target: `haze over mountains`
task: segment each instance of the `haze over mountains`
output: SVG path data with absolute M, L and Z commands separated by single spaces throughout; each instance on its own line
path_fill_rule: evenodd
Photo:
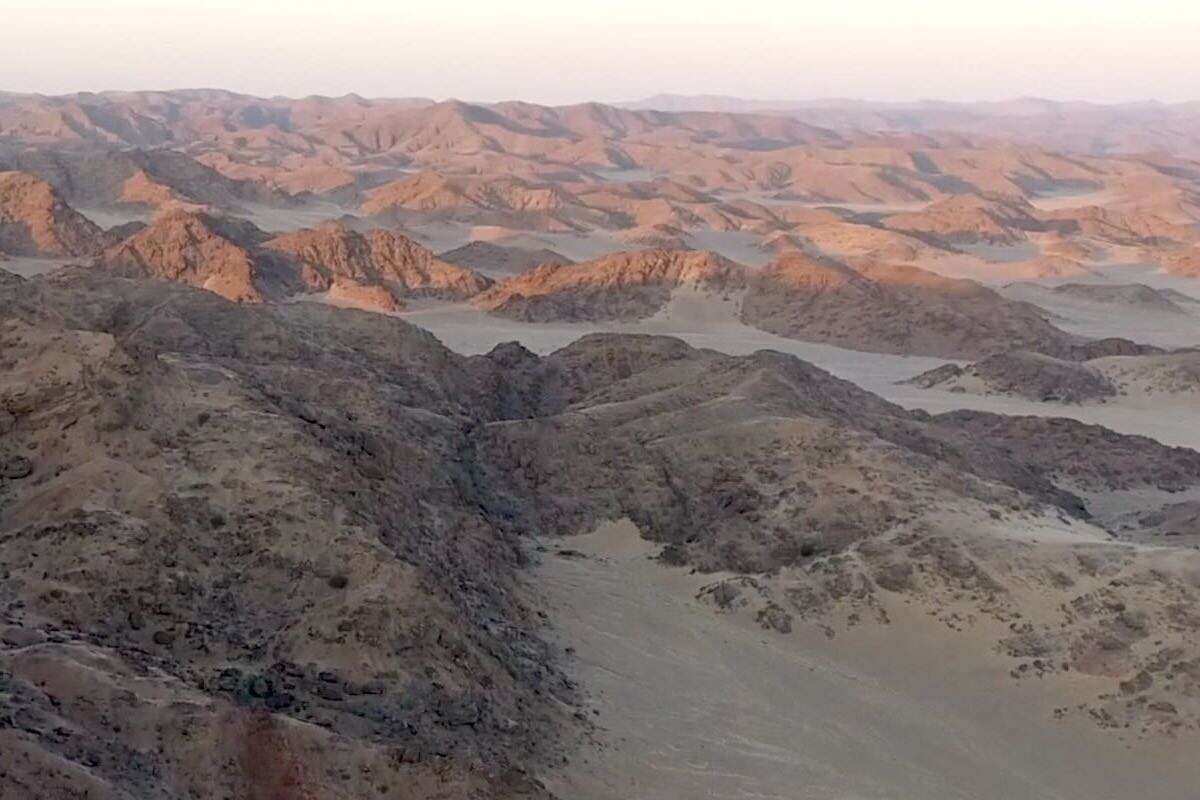
M 765 102 L 669 95 L 616 107 L 341 97 L 257 98 L 214 89 L 41 96 L 0 93 L 0 796 L 122 799 L 219 795 L 269 800 L 332 798 L 923 797 L 1175 800 L 1196 786 L 1200 693 L 1200 106 L 1189 104 Z
M 1057 150 L 1098 154 L 1129 152 L 1165 151 L 1181 155 L 1195 155 L 1199 145 L 1194 128 L 1200 116 L 1200 102 L 1172 103 L 1150 102 L 1103 104 L 1077 101 L 1065 102 L 1029 97 L 997 102 L 957 103 L 933 100 L 909 103 L 861 101 L 837 98 L 802 101 L 749 100 L 733 97 L 662 94 L 621 105 L 631 109 L 649 109 L 677 112 L 774 113 L 825 126 L 873 132 L 956 132 L 1023 142 Z

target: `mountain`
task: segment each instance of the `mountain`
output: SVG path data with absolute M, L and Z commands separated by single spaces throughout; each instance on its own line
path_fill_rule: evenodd
M 426 248 L 403 235 L 382 229 L 372 229 L 365 235 L 335 222 L 282 235 L 263 244 L 264 248 L 287 257 L 296 264 L 310 290 L 321 290 L 347 282 L 362 286 L 382 286 L 398 298 L 424 296 L 461 300 L 473 297 L 491 286 L 492 281 L 472 270 L 459 267 L 442 260 Z
M 379 786 L 449 797 L 551 797 L 536 776 L 543 764 L 560 761 L 587 726 L 570 715 L 586 710 L 532 613 L 534 598 L 518 581 L 526 559 L 517 538 L 479 512 L 490 489 L 473 489 L 468 434 L 496 402 L 480 388 L 501 374 L 498 365 L 454 356 L 426 333 L 393 318 L 307 303 L 239 305 L 180 284 L 124 279 L 86 268 L 42 284 L 0 275 L 0 358 L 15 366 L 0 370 L 0 581 L 0 795 L 25 797 L 222 795 L 262 798 L 380 794 Z
M 805 239 L 821 252 L 833 258 L 866 258 L 897 263 L 920 263 L 940 258 L 956 251 L 944 242 L 931 241 L 928 237 L 919 238 L 913 235 L 851 220 L 837 220 L 824 222 L 799 222 L 792 230 Z
M 867 351 L 953 358 L 973 358 L 1016 349 L 1028 349 L 1052 355 L 1066 353 L 1078 339 L 1053 326 L 1034 305 L 1011 301 L 973 281 L 946 278 L 917 268 L 870 262 L 850 264 L 799 253 L 789 253 L 778 258 L 753 277 L 742 306 L 743 322 L 782 336 Z
M 99 269 L 75 268 L 33 280 L 0 276 L 0 506 L 3 620 L 0 630 L 0 788 L 23 796 L 224 795 L 269 798 L 380 795 L 379 787 L 448 798 L 548 798 L 565 761 L 606 756 L 594 742 L 601 726 L 621 724 L 577 678 L 571 650 L 556 641 L 559 612 L 529 571 L 534 559 L 589 559 L 567 539 L 613 519 L 630 518 L 652 545 L 664 580 L 692 575 L 718 586 L 680 607 L 694 636 L 710 616 L 744 612 L 759 643 L 812 624 L 817 643 L 873 634 L 915 636 L 922 671 L 944 689 L 945 649 L 970 643 L 972 681 L 995 681 L 990 691 L 1092 728 L 1138 729 L 1161 744 L 1200 719 L 1190 664 L 1200 652 L 1200 625 L 1191 614 L 1197 554 L 1165 537 L 1152 548 L 1110 539 L 1106 510 L 1120 491 L 1123 510 L 1187 521 L 1172 494 L 1200 488 L 1200 454 L 1070 420 L 963 412 L 934 416 L 901 408 L 795 358 L 771 351 L 733 357 L 661 336 L 591 335 L 542 358 L 510 342 L 483 356 L 463 357 L 404 320 L 310 303 L 238 304 L 179 283 L 125 279 Z M 642 257 L 639 267 L 597 269 L 617 281 L 737 285 L 739 272 L 703 253 Z M 881 718 L 876 706 L 865 720 L 845 719 L 856 736 L 874 736 Z M 742 667 L 748 654 L 713 642 L 716 655 Z M 571 586 L 585 604 L 600 598 L 579 581 Z M 1037 694 L 1019 686 L 1037 675 Z M 626 574 L 604 591 L 621 593 Z
M 133 277 L 160 278 L 183 283 L 214 292 L 234 302 L 261 303 L 268 292 L 261 269 L 247 248 L 229 238 L 230 231 L 218 218 L 200 212 L 178 209 L 163 213 L 151 224 L 127 239 L 105 250 L 97 259 L 97 264 L 118 274 Z
M 288 195 L 257 182 L 233 179 L 203 164 L 186 154 L 165 149 L 139 149 L 125 150 L 102 148 L 97 150 L 17 149 L 8 152 L 0 145 L 0 163 L 31 173 L 51 184 L 66 201 L 78 207 L 140 207 L 150 209 L 163 209 L 174 206 L 210 207 L 216 209 L 237 209 L 248 203 L 263 203 L 286 207 L 293 202 Z
M 918 375 L 907 382 L 922 388 L 980 394 L 997 394 L 1021 397 L 1040 402 L 1080 403 L 1107 399 L 1117 395 L 1117 387 L 1101 371 L 1087 364 L 1059 359 L 1037 353 L 1017 351 L 992 355 L 966 367 L 950 364 Z
M 647 250 L 616 254 L 573 265 L 546 264 L 504 281 L 474 299 L 475 305 L 493 314 L 530 322 L 635 319 L 651 316 L 666 304 L 674 290 L 686 287 L 719 294 L 736 291 L 744 287 L 746 279 L 744 267 L 718 255 L 704 251 Z
M 474 270 L 493 277 L 499 277 L 520 273 L 544 263 L 555 263 L 570 264 L 571 260 L 553 250 L 544 248 L 534 249 L 500 245 L 490 242 L 476 240 L 452 250 L 441 253 L 438 258 L 448 263 Z
M 207 289 L 236 302 L 258 303 L 299 294 L 328 292 L 332 301 L 376 310 L 396 311 L 403 307 L 404 298 L 422 296 L 461 299 L 472 297 L 491 285 L 491 280 L 474 272 L 440 261 L 432 252 L 402 235 L 374 228 L 363 235 L 336 221 L 272 238 L 246 221 L 176 208 L 159 216 L 153 223 L 105 251 L 96 264 L 124 276 L 163 278 Z
M 103 231 L 64 202 L 48 183 L 26 173 L 14 172 L 0 172 L 0 252 L 16 256 L 53 257 L 61 258 L 93 255 L 104 247 L 108 240 Z
M 1186 313 L 1175 294 L 1167 290 L 1155 289 L 1144 284 L 1131 284 L 1119 285 L 1070 283 L 1053 287 L 1052 291 L 1057 294 L 1082 299 L 1091 302 L 1149 311 L 1171 313 Z
M 935 202 L 918 212 L 906 212 L 885 217 L 883 223 L 888 227 L 902 232 L 930 237 L 947 244 L 965 243 L 1010 244 L 1025 240 L 1028 232 L 1044 230 L 1044 226 L 1036 215 L 1036 210 L 1026 201 L 962 195 Z
M 1153 246 L 1200 242 L 1200 234 L 1193 225 L 1178 223 L 1159 215 L 1152 209 L 1123 210 L 1096 206 L 1087 206 L 1050 212 L 1045 215 L 1048 225 L 1062 234 L 1085 235 L 1104 242 L 1128 246 Z
M 779 115 L 830 128 L 892 133 L 926 133 L 936 131 L 950 131 L 968 135 L 999 137 L 1059 151 L 1098 155 L 1160 151 L 1194 156 L 1200 152 L 1200 107 L 1195 103 L 1139 103 L 1105 104 L 1026 98 L 995 102 L 958 103 L 939 101 L 895 102 L 891 103 L 843 99 L 781 100 L 771 101 L 707 95 L 693 96 L 664 94 L 620 105 L 644 111 L 655 109 L 677 113 L 709 111 Z

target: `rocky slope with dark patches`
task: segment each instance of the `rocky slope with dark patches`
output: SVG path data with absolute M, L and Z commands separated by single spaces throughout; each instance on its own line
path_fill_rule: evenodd
M 468 361 L 449 354 L 430 336 L 395 319 L 314 305 L 242 306 L 175 284 L 117 279 L 97 271 L 78 271 L 36 284 L 0 275 L 0 571 L 0 795 L 109 798 L 220 795 L 255 797 L 485 797 L 546 796 L 529 772 L 569 744 L 573 689 L 537 632 L 541 620 L 515 575 L 525 557 L 515 538 L 480 513 L 491 502 L 470 458 L 469 438 L 494 401 L 478 391 L 498 369 L 488 358 Z
M 460 247 L 441 253 L 438 257 L 442 260 L 458 266 L 478 271 L 493 277 L 515 275 L 545 263 L 571 264 L 571 260 L 555 251 L 543 248 L 539 249 L 527 249 L 519 247 L 500 245 L 484 241 L 473 241 Z
M 935 417 L 906 411 L 794 358 L 765 351 L 744 357 L 729 357 L 666 338 L 593 335 L 538 361 L 540 405 L 528 419 L 499 422 L 488 427 L 489 443 L 499 454 L 481 461 L 504 464 L 521 494 L 510 506 L 526 528 L 545 528 L 567 534 L 599 519 L 630 516 L 651 536 L 672 545 L 681 557 L 710 569 L 767 570 L 787 565 L 805 542 L 827 552 L 875 535 L 938 504 L 1046 504 L 1083 519 L 1089 515 L 1084 501 L 1073 493 L 1085 476 L 1082 488 L 1175 487 L 1200 484 L 1200 454 L 1063 420 L 998 417 L 990 427 L 973 415 Z M 1046 451 L 1033 454 L 1045 438 Z
M 972 281 L 947 278 L 918 268 L 868 262 L 851 264 L 793 252 L 777 259 L 753 276 L 742 307 L 742 319 L 746 323 L 781 336 L 873 352 L 958 358 L 975 358 L 1019 348 L 1061 356 L 1082 340 L 1055 327 L 1033 305 L 1007 300 L 994 291 Z
M 930 370 L 907 381 L 922 388 L 983 394 L 999 394 L 1022 397 L 1041 402 L 1079 403 L 1102 400 L 1117 395 L 1117 388 L 1101 371 L 1083 363 L 1058 359 L 1035 353 L 1018 351 L 993 355 L 968 366 L 948 365 Z
M 1197 485 L 1200 474 L 1200 453 L 1184 447 L 1167 447 L 1147 437 L 1121 434 L 1106 428 L 1066 418 L 1003 415 L 963 410 L 935 416 L 933 420 L 945 430 L 950 430 L 955 441 L 970 442 L 972 447 L 989 445 L 1001 447 L 1014 459 L 1065 487 L 1100 491 L 1150 487 L 1170 492 L 1180 491 Z
M 1032 586 L 1069 605 L 1069 583 L 1051 581 L 1045 562 L 1026 558 L 1025 525 L 1071 531 L 1097 571 L 1110 561 L 1164 605 L 1119 642 L 1119 663 L 1099 662 L 1088 645 L 1112 616 L 1102 610 L 1048 646 L 1116 687 L 1154 666 L 1153 636 L 1169 636 L 1183 659 L 1197 657 L 1196 626 L 1168 628 L 1169 605 L 1196 594 L 1135 552 L 1116 553 L 1088 518 L 1087 494 L 1118 489 L 1182 489 L 1200 486 L 1200 454 L 1067 421 L 909 412 L 790 356 L 767 351 L 734 358 L 663 337 L 595 335 L 541 358 L 512 343 L 466 359 L 400 319 L 309 304 L 245 305 L 179 284 L 123 279 L 95 269 L 71 269 L 29 281 L 0 273 L 0 787 L 22 796 L 159 797 L 217 794 L 254 797 L 547 797 L 539 776 L 574 751 L 588 729 L 585 696 L 564 672 L 565 657 L 546 641 L 547 610 L 527 578 L 525 536 L 571 535 L 616 517 L 633 517 L 670 563 L 788 580 L 763 611 L 764 626 L 784 635 L 794 615 L 833 625 L 839 613 L 882 618 L 882 593 L 898 594 L 941 614 L 945 595 L 989 618 L 1016 620 L 1037 610 L 1021 588 Z M 1194 725 L 1200 711 L 1185 687 L 1160 682 L 1133 695 L 1176 704 L 1181 724 Z M 1069 558 L 1056 566 L 1078 577 L 1081 568 Z M 1180 549 L 1172 563 L 1185 570 L 1192 556 Z

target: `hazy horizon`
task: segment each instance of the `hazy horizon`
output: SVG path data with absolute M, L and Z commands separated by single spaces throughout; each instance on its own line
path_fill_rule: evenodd
M 950 105 L 993 105 L 1026 101 L 1113 107 L 1147 105 L 1180 106 L 1200 104 L 1200 98 L 1167 101 L 1152 97 L 1112 101 L 1099 101 L 1080 98 L 1033 95 L 1017 95 L 985 99 L 950 100 L 940 97 L 922 97 L 905 100 L 895 100 L 850 96 L 755 97 L 751 96 L 663 91 L 653 92 L 642 96 L 600 100 L 586 97 L 560 102 L 538 101 L 518 96 L 489 99 L 455 96 L 403 95 L 379 95 L 350 91 L 334 94 L 316 92 L 270 93 L 248 92 L 217 85 L 183 85 L 166 88 L 153 86 L 87 89 L 58 92 L 21 91 L 0 86 L 0 95 L 55 97 L 69 97 L 88 94 L 95 95 L 183 92 L 222 92 L 267 100 L 300 100 L 317 97 L 329 98 L 358 97 L 367 101 L 428 101 L 434 103 L 461 102 L 469 104 L 491 105 L 509 102 L 518 102 L 557 107 L 595 103 L 614 106 L 637 106 L 658 99 L 674 99 L 697 101 L 728 101 L 761 106 L 765 109 L 795 105 L 856 104 L 875 106 L 893 105 L 897 107 L 941 104 Z
M 457 98 L 477 102 L 519 100 L 556 105 L 592 101 L 621 104 L 660 94 L 724 96 L 773 102 L 849 98 L 874 102 L 990 102 L 1030 97 L 1109 104 L 1146 101 L 1176 103 L 1200 99 L 1200 52 L 1193 47 L 1193 32 L 1200 28 L 1200 8 L 1159 1 L 1137 4 L 1062 2 L 1049 6 L 1024 0 L 996 6 L 935 0 L 916 10 L 876 0 L 860 0 L 829 8 L 786 7 L 773 3 L 660 2 L 651 7 L 622 0 L 591 8 L 537 0 L 502 6 L 469 0 L 450 12 L 441 8 L 399 8 L 374 0 L 346 0 L 333 11 L 315 0 L 282 3 L 214 0 L 170 7 L 144 0 L 114 0 L 103 4 L 78 0 L 14 1 L 5 13 L 5 47 L 0 56 L 5 91 L 54 95 L 86 91 L 162 90 L 210 87 L 259 96 L 333 96 Z M 95 59 L 97 43 L 105 45 L 104 58 Z

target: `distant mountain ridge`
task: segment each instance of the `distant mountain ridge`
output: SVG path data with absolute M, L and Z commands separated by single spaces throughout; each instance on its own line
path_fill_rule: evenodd
M 777 114 L 819 126 L 872 133 L 913 133 L 952 132 L 991 137 L 1001 137 L 1062 151 L 1098 155 L 1157 151 L 1194 156 L 1200 153 L 1200 100 L 1171 104 L 1151 101 L 1110 104 L 1025 97 L 996 101 L 958 102 L 932 100 L 887 102 L 839 98 L 800 100 L 762 100 L 719 95 L 660 94 L 638 100 L 616 104 L 622 108 L 641 111 L 656 110 L 674 113 L 699 112 Z

